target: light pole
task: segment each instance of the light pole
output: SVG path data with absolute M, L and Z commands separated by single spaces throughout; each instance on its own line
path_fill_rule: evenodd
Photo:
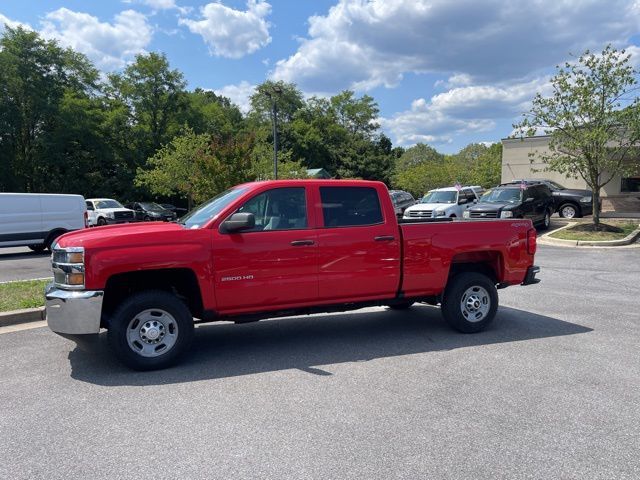
M 277 85 L 273 85 L 271 89 L 263 91 L 265 95 L 271 99 L 272 105 L 272 111 L 273 137 L 274 163 L 274 179 L 278 179 L 277 146 L 277 110 L 276 97 L 281 95 L 283 92 L 281 87 Z

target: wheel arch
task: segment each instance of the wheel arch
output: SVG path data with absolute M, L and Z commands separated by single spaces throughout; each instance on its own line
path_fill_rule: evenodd
M 498 251 L 479 251 L 475 252 L 467 252 L 458 254 L 453 257 L 449 272 L 449 280 L 462 272 L 473 272 L 482 274 L 488 277 L 495 283 L 502 281 L 503 275 L 503 260 L 502 253 Z
M 186 268 L 172 268 L 170 269 L 158 269 L 129 272 L 115 274 L 108 278 L 106 284 L 103 305 L 103 326 L 108 326 L 109 318 L 123 300 L 132 294 L 148 290 L 161 290 L 175 295 L 187 305 L 193 317 L 202 318 L 204 311 L 202 295 L 196 274 L 193 270 Z

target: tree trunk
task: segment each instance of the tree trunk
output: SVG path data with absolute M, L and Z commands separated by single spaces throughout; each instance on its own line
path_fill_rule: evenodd
M 600 196 L 600 187 L 596 186 L 593 190 L 593 223 L 597 231 L 599 229 L 600 219 L 600 203 L 601 205 Z

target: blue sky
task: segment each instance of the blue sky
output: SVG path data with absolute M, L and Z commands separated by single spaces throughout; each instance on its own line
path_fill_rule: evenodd
M 121 70 L 138 53 L 154 51 L 165 52 L 172 66 L 184 72 L 190 88 L 204 87 L 226 95 L 245 109 L 253 87 L 269 78 L 294 82 L 307 95 L 331 95 L 347 88 L 372 95 L 380 105 L 380 124 L 396 145 L 409 146 L 418 142 L 429 143 L 442 152 L 452 153 L 472 142 L 493 142 L 510 134 L 512 123 L 518 119 L 536 92 L 549 93 L 549 75 L 553 73 L 554 66 L 587 49 L 600 50 L 608 43 L 631 52 L 634 65 L 639 57 L 640 7 L 636 1 L 544 0 L 529 2 L 462 0 L 222 0 L 213 2 L 189 0 L 114 0 L 110 1 L 46 0 L 33 1 L 1 0 L 0 5 L 0 24 L 23 25 L 88 55 L 103 72 Z

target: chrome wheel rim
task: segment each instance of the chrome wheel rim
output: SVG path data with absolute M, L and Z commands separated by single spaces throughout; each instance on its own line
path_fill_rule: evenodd
M 576 211 L 574 207 L 569 206 L 565 206 L 564 208 L 563 206 L 562 213 L 563 217 L 567 218 L 571 218 L 575 217 L 576 213 Z
M 147 309 L 137 314 L 129 323 L 127 329 L 127 342 L 132 351 L 141 356 L 146 357 L 157 357 L 165 354 L 173 348 L 178 338 L 178 326 L 174 317 L 166 311 L 161 309 Z
M 487 315 L 491 306 L 491 300 L 487 290 L 479 286 L 472 286 L 466 290 L 462 296 L 460 303 L 461 312 L 467 321 L 474 323 L 483 320 Z

